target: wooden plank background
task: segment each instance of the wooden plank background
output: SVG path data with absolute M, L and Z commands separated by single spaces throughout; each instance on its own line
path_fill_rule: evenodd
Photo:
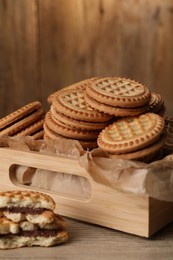
M 40 100 L 47 110 L 48 106 L 46 99 L 48 95 L 58 89 L 83 79 L 94 76 L 110 76 L 114 75 L 132 78 L 145 84 L 153 91 L 160 92 L 164 97 L 168 114 L 173 114 L 173 108 L 172 104 L 173 96 L 173 32 L 173 0 L 120 0 L 17 0 L 0 0 L 0 118 L 32 100 Z

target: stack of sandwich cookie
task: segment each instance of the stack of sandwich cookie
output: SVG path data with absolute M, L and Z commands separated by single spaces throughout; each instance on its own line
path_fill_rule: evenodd
M 91 84 L 86 87 L 85 99 L 88 104 L 99 111 L 104 112 L 117 117 L 132 116 L 138 115 L 148 111 L 151 94 L 147 87 L 135 81 L 129 79 L 116 77 L 105 77 L 107 78 L 102 78 L 95 81 Z
M 145 162 L 149 162 L 154 159 L 157 154 L 159 153 L 163 146 L 165 140 L 164 131 L 164 119 L 160 116 L 156 114 L 152 113 L 148 113 L 133 117 L 128 117 L 120 119 L 115 122 L 107 127 L 103 130 L 101 132 L 98 137 L 98 146 L 104 150 L 108 152 L 110 158 L 128 159 L 135 160 L 139 160 Z
M 106 127 L 112 120 L 113 116 L 103 113 L 91 108 L 86 102 L 84 98 L 85 88 L 93 82 L 98 78 L 92 78 L 79 83 L 72 87 L 66 88 L 57 92 L 54 96 L 50 110 L 46 114 L 44 126 L 45 138 L 55 139 L 64 138 L 76 139 L 80 142 L 84 149 L 87 148 L 91 149 L 97 146 L 97 139 L 98 135 L 102 129 Z
M 66 224 L 62 217 L 54 213 L 55 203 L 51 197 L 45 194 L 37 192 L 31 191 L 6 191 L 4 192 L 0 192 L 0 249 L 5 249 L 22 247 L 27 246 L 42 246 L 46 247 L 58 244 L 64 242 L 68 239 L 68 235 L 66 229 Z
M 24 136 L 29 135 L 33 137 L 33 139 L 42 139 L 43 137 L 43 127 L 44 117 L 45 113 L 41 103 L 38 101 L 34 101 L 22 107 L 8 115 L 0 119 L 0 136 Z

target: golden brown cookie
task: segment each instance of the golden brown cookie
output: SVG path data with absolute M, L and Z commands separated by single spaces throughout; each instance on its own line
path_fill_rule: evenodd
M 39 131 L 34 133 L 33 135 L 32 133 L 32 138 L 35 140 L 43 139 L 44 137 L 44 130 L 43 129 Z
M 40 120 L 26 128 L 20 132 L 17 133 L 16 136 L 29 136 L 33 137 L 34 140 L 38 139 L 42 139 L 43 137 L 44 132 L 43 129 L 44 119 L 40 119 Z
M 31 191 L 23 191 L 17 190 L 19 191 L 4 191 L 0 192 L 0 208 L 1 210 L 4 206 L 5 208 L 10 210 L 14 207 L 29 207 L 29 208 L 33 207 L 37 209 L 38 208 L 54 210 L 55 208 L 55 203 L 53 199 L 48 195 L 39 192 Z
M 112 117 L 112 116 L 96 110 L 90 107 L 86 102 L 84 98 L 84 92 L 86 87 L 96 80 L 97 79 L 93 78 L 85 81 L 81 84 L 77 85 L 73 88 L 68 89 L 68 88 L 65 89 L 56 93 L 53 100 L 53 106 L 56 107 L 56 110 L 69 117 L 73 119 L 90 122 L 104 122 L 109 121 Z
M 89 96 L 88 95 L 86 92 L 84 95 L 85 100 L 88 104 L 89 105 L 95 109 L 101 112 L 103 112 L 111 115 L 117 117 L 135 116 L 140 114 L 144 113 L 149 110 L 149 108 L 148 104 L 144 106 L 135 108 L 126 108 L 116 107 L 108 105 L 106 105 L 102 103 L 95 100 Z
M 49 247 L 51 246 L 60 244 L 68 240 L 68 234 L 66 230 L 53 231 L 51 231 L 48 232 L 52 234 L 48 236 L 45 231 L 40 230 L 40 234 L 46 234 L 44 235 L 40 235 L 38 234 L 37 236 L 31 235 L 34 234 L 34 230 L 33 233 L 29 231 L 30 235 L 26 236 L 27 232 L 21 231 L 20 235 L 15 234 L 11 234 L 4 236 L 3 235 L 0 239 L 0 249 L 11 249 L 25 247 L 40 246 L 45 247 Z
M 129 117 L 118 120 L 101 131 L 98 137 L 98 146 L 102 149 L 111 153 L 119 154 L 128 153 L 134 152 L 142 149 L 150 145 L 151 145 L 159 139 L 164 130 L 164 119 L 158 115 L 153 113 L 147 113 L 134 117 Z
M 86 87 L 86 92 L 88 96 L 99 102 L 110 106 L 122 108 L 132 108 L 141 107 L 145 105 L 149 102 L 150 98 L 150 92 L 148 88 L 142 84 L 130 79 L 115 77 L 104 77 L 106 78 L 102 78 L 95 81 L 91 84 Z

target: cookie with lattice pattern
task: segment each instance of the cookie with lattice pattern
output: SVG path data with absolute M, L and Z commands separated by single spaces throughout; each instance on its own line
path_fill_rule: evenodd
M 27 190 L 25 191 L 19 190 L 13 191 L 4 191 L 0 192 L 0 209 L 2 209 L 4 207 L 8 208 L 6 209 L 13 207 L 30 207 L 48 209 L 54 210 L 55 208 L 55 203 L 52 198 L 48 195 L 43 193 Z
M 84 96 L 86 103 L 96 110 L 101 111 L 99 112 L 104 112 L 113 116 L 118 117 L 134 116 L 147 112 L 149 110 L 149 106 L 148 104 L 144 106 L 136 108 L 126 108 L 116 107 L 108 105 L 106 105 L 92 98 L 85 92 Z
M 158 115 L 153 113 L 148 113 L 133 117 L 128 117 L 118 120 L 101 131 L 98 137 L 98 146 L 104 150 L 111 153 L 120 154 L 133 152 L 144 148 L 152 144 L 157 141 L 160 137 L 164 130 L 164 119 Z
M 102 78 L 95 81 L 91 84 L 86 87 L 86 91 L 88 95 L 89 96 L 95 100 L 99 102 L 110 106 L 124 108 L 133 108 L 140 107 L 145 105 L 149 102 L 150 98 L 150 92 L 148 88 L 142 84 L 130 79 L 123 78 L 117 77 L 104 77 L 106 78 Z
M 83 81 L 82 84 L 77 84 L 75 87 L 67 88 L 57 92 L 54 97 L 52 103 L 56 109 L 66 116 L 67 116 L 73 119 L 90 122 L 105 122 L 111 119 L 112 117 L 113 116 L 103 113 L 105 112 L 100 112 L 90 107 L 87 103 L 84 98 L 84 94 L 86 87 L 93 83 L 94 81 L 98 79 L 99 78 L 94 78 Z

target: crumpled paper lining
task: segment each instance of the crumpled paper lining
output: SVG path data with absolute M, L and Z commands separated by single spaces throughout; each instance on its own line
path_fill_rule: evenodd
M 96 182 L 101 183 L 115 189 L 119 190 L 123 192 L 127 192 L 132 193 L 138 195 L 147 195 L 156 199 L 173 202 L 173 154 L 169 155 L 162 159 L 148 164 L 140 162 L 130 160 L 114 159 L 108 158 L 107 154 L 102 151 L 99 148 L 84 154 L 81 159 L 82 166 L 86 168 Z
M 68 140 L 60 140 L 56 141 L 44 140 L 33 141 L 30 137 L 25 137 L 19 138 L 14 137 L 10 138 L 0 138 L 0 147 L 9 147 L 13 149 L 29 151 L 29 150 L 43 153 L 76 158 L 80 161 L 81 167 L 84 167 L 93 179 L 94 181 L 118 190 L 124 192 L 132 193 L 138 195 L 146 195 L 160 200 L 173 201 L 173 154 L 169 155 L 161 160 L 153 162 L 148 164 L 135 161 L 108 158 L 107 154 L 98 148 L 94 149 L 91 151 L 84 151 L 78 141 Z M 87 179 L 79 176 L 61 173 L 57 172 L 57 173 L 40 169 L 35 169 L 31 167 L 20 166 L 16 166 L 15 173 L 16 179 L 20 184 L 29 185 L 29 186 L 56 192 L 62 195 L 77 196 L 80 198 L 90 198 L 91 194 L 91 187 Z

